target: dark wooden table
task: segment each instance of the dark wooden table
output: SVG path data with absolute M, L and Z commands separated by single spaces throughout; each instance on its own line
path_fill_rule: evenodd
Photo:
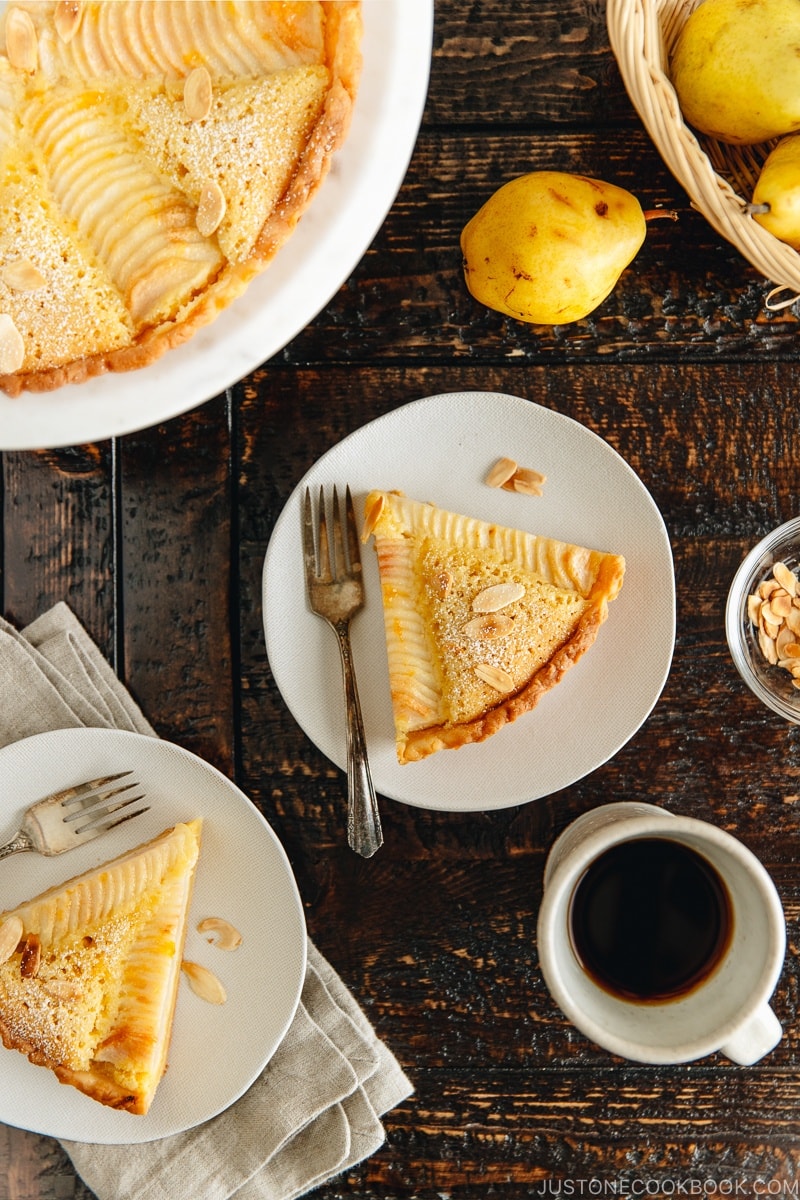
M 544 1194 L 796 1196 L 800 1185 L 800 1082 L 797 839 L 800 832 L 800 729 L 773 717 L 741 684 L 727 651 L 722 616 L 729 581 L 750 545 L 797 510 L 799 317 L 792 309 L 769 315 L 763 304 L 769 286 L 692 208 L 645 133 L 625 93 L 608 41 L 601 0 L 437 1 L 430 94 L 416 151 L 396 202 L 366 255 L 320 316 L 282 352 L 226 394 L 156 428 L 93 446 L 2 454 L 2 612 L 20 626 L 60 599 L 68 600 L 163 735 L 203 756 L 236 780 L 275 826 L 296 871 L 311 936 L 349 985 L 415 1082 L 415 1096 L 387 1116 L 388 1142 L 371 1160 L 317 1192 L 321 1200 L 343 1196 L 469 1200 Z M 674 552 L 678 601 L 677 643 L 670 678 L 650 718 L 610 762 L 570 788 L 534 804 L 485 814 L 446 814 L 382 802 L 386 846 L 368 863 L 355 858 L 343 842 L 343 775 L 302 735 L 272 682 L 262 636 L 260 572 L 271 529 L 294 484 L 323 451 L 365 422 L 420 396 L 461 389 L 493 389 L 524 396 L 575 418 L 605 438 L 638 472 L 663 512 Z M 788 920 L 788 953 L 774 1003 L 786 1031 L 780 1046 L 757 1066 L 739 1069 L 718 1056 L 672 1068 L 625 1064 L 584 1040 L 557 1011 L 538 972 L 535 929 L 545 854 L 557 833 L 577 814 L 618 797 L 659 802 L 672 811 L 706 817 L 736 834 L 764 860 L 779 887 Z M 578 324 L 553 329 L 525 326 L 477 306 L 462 282 L 458 234 L 469 217 L 503 180 L 538 167 L 581 172 L 624 185 L 650 206 L 676 207 L 680 221 L 654 223 L 635 262 L 600 309 Z M 89 1195 L 56 1142 L 0 1127 L 0 1196 L 5 1200 L 87 1200 Z

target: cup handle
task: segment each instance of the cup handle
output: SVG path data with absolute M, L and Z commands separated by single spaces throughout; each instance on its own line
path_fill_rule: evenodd
M 777 1045 L 782 1035 L 782 1028 L 774 1012 L 769 1006 L 765 1005 L 720 1048 L 721 1053 L 736 1063 L 744 1066 L 751 1065 L 763 1057 Z

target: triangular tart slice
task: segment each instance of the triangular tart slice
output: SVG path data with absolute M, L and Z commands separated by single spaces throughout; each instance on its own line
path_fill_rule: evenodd
M 371 491 L 365 502 L 364 541 L 373 533 L 380 574 L 398 761 L 409 764 L 437 751 L 482 741 L 533 707 L 591 646 L 624 579 L 625 558 L 453 513 L 395 492 Z
M 50 1068 L 62 1082 L 111 1107 L 142 1115 L 148 1111 L 166 1064 L 194 875 L 200 847 L 201 821 L 196 820 L 169 828 L 157 838 L 0 915 L 0 1037 L 7 1048 L 21 1051 L 35 1064 Z

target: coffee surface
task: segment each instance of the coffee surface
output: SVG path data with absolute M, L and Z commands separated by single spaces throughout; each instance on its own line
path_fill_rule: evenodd
M 713 865 L 687 845 L 664 837 L 630 839 L 609 849 L 590 864 L 576 886 L 570 908 L 570 933 L 575 953 L 587 973 L 608 992 L 626 999 L 650 1002 L 679 998 L 698 986 L 713 972 L 726 952 L 732 934 L 733 916 L 728 890 Z

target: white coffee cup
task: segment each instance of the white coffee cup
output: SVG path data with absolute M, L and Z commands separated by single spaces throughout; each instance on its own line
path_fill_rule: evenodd
M 733 836 L 705 821 L 675 815 L 650 804 L 622 802 L 602 806 L 579 817 L 557 838 L 546 861 L 543 896 L 538 921 L 538 945 L 541 970 L 551 994 L 566 1016 L 581 1032 L 608 1051 L 631 1060 L 650 1063 L 684 1063 L 718 1051 L 741 1066 L 752 1064 L 778 1045 L 783 1029 L 769 1004 L 785 958 L 786 928 L 782 904 L 770 876 L 755 855 Z M 595 981 L 579 960 L 570 931 L 570 912 L 575 890 L 588 868 L 600 855 L 623 841 L 642 838 L 676 839 L 710 863 L 724 883 L 730 902 L 732 927 L 723 957 L 708 976 L 684 994 L 664 1001 L 623 999 Z

